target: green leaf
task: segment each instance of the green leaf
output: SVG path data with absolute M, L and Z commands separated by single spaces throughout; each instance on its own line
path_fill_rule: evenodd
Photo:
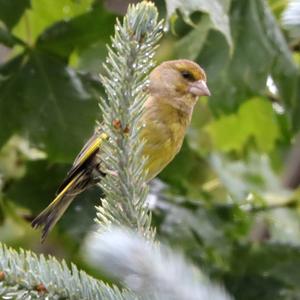
M 234 46 L 233 54 L 231 57 L 226 47 L 226 42 L 220 34 L 211 32 L 198 58 L 198 62 L 205 67 L 208 75 L 208 83 L 211 89 L 212 95 L 210 98 L 211 107 L 215 113 L 229 113 L 237 110 L 240 104 L 251 97 L 266 94 L 266 84 L 267 78 L 271 73 L 281 93 L 283 102 L 289 107 L 293 103 L 300 103 L 297 100 L 299 95 L 296 84 L 298 71 L 292 60 L 292 57 L 286 41 L 275 19 L 265 1 L 255 0 L 249 0 L 245 1 L 233 0 L 230 12 L 232 33 Z
M 188 0 L 184 1 L 176 0 L 166 0 L 167 12 L 168 18 L 171 18 L 176 12 L 178 10 L 182 13 L 184 20 L 188 23 L 192 23 L 190 16 L 193 12 L 200 11 L 208 14 L 211 20 L 212 26 L 224 34 L 229 45 L 232 47 L 232 41 L 229 22 L 228 13 L 229 8 L 230 4 L 230 0 L 223 1 L 219 0 L 212 0 L 208 1 L 202 0 Z
M 37 215 L 52 202 L 55 196 L 55 192 L 65 177 L 70 166 L 66 164 L 53 164 L 46 160 L 40 160 L 36 161 L 27 162 L 26 169 L 27 171 L 24 177 L 11 183 L 8 188 L 5 194 L 6 198 L 24 208 L 29 209 L 33 216 Z M 91 226 L 94 224 L 93 220 L 96 215 L 95 209 L 95 205 L 99 205 L 101 192 L 99 188 L 95 187 L 77 197 L 73 204 L 69 207 L 61 221 L 58 225 L 59 228 L 73 237 L 73 239 L 79 241 L 89 231 Z M 75 222 L 80 218 L 80 223 Z
M 281 32 L 276 25 L 276 21 L 268 11 L 267 12 L 268 17 L 269 15 L 268 22 L 266 25 L 267 28 L 271 28 L 270 33 L 270 39 L 274 41 L 274 48 L 277 44 L 281 45 L 278 50 L 278 54 L 273 64 L 272 68 L 271 73 L 279 91 L 280 98 L 285 105 L 288 113 L 291 118 L 294 131 L 298 131 L 300 127 L 299 115 L 300 111 L 300 73 L 299 66 L 296 65 L 295 62 L 291 56 L 289 49 L 291 45 L 287 45 Z M 295 1 L 294 5 L 295 11 L 294 13 L 297 14 L 297 7 L 299 11 L 299 5 L 297 6 Z M 297 17 L 294 21 L 297 22 Z
M 39 160 L 26 163 L 26 173 L 24 177 L 11 183 L 5 195 L 14 202 L 21 206 L 30 210 L 34 216 L 36 215 L 50 203 L 54 196 L 56 190 L 66 174 L 68 165 L 64 164 L 52 164 L 45 160 Z
M 94 43 L 88 47 L 79 51 L 74 51 L 70 57 L 69 62 L 71 66 L 73 65 L 76 69 L 81 71 L 88 72 L 93 75 L 96 76 L 103 71 L 103 63 L 105 60 L 107 53 L 107 48 L 105 43 L 101 41 Z
M 160 240 L 165 241 L 184 252 L 189 258 L 207 272 L 212 273 L 217 270 L 219 271 L 228 269 L 228 262 L 232 252 L 234 240 L 242 237 L 249 232 L 250 226 L 250 221 L 246 213 L 237 206 L 234 205 L 230 206 L 211 206 L 204 202 L 196 201 L 189 201 L 185 198 L 179 198 L 174 195 L 164 197 L 158 195 L 157 206 L 153 216 L 155 222 L 159 222 L 159 230 L 158 232 Z
M 8 31 L 5 29 L 0 27 L 0 43 L 1 43 L 8 47 L 12 47 L 18 44 L 23 45 L 25 45 L 24 44 L 21 40 L 17 38 Z
M 270 102 L 261 98 L 254 98 L 241 105 L 239 111 L 235 114 L 224 116 L 209 124 L 207 128 L 211 135 L 216 148 L 217 149 L 225 152 L 234 150 L 239 151 L 243 150 L 247 145 L 248 142 L 253 138 L 258 148 L 262 151 L 268 152 L 274 149 L 275 144 L 280 135 L 280 132 L 275 113 Z
M 300 124 L 298 116 L 300 109 L 300 90 L 299 86 L 300 80 L 300 74 L 299 69 L 293 60 L 290 48 L 275 19 L 266 3 L 262 1 L 258 1 L 255 7 L 258 15 L 261 20 L 261 31 L 264 36 L 261 35 L 261 40 L 265 40 L 269 45 L 273 51 L 271 53 L 270 51 L 271 57 L 266 57 L 269 61 L 272 57 L 270 72 L 279 91 L 280 100 L 282 101 L 296 130 L 300 129 Z
M 249 138 L 253 136 L 259 149 L 262 151 L 268 152 L 274 149 L 276 141 L 279 137 L 280 133 L 279 128 L 274 110 L 273 110 L 271 102 L 265 99 L 259 98 L 254 98 L 244 103 L 239 110 L 239 118 L 241 127 L 244 128 L 246 134 Z
M 18 21 L 23 14 L 25 10 L 25 9 L 30 7 L 30 0 L 0 0 L 0 20 L 1 20 L 5 23 L 8 28 L 12 28 Z
M 0 150 L 0 172 L 3 177 L 6 183 L 23 177 L 26 172 L 26 162 L 29 160 L 35 160 L 42 159 L 46 157 L 45 153 L 37 149 L 32 147 L 27 139 L 22 138 L 14 134 L 9 140 Z
M 2 131 L 1 129 L 0 134 L 0 147 L 2 147 L 5 142 L 9 139 L 11 135 L 15 133 L 20 126 L 21 121 L 17 112 L 19 111 L 19 114 L 22 110 L 20 105 L 19 107 L 16 103 L 8 101 L 11 97 L 10 93 L 16 92 L 16 90 L 13 90 L 8 82 L 17 82 L 19 76 L 15 70 L 18 70 L 22 64 L 23 58 L 25 58 L 21 55 L 10 61 L 6 64 L 1 66 L 0 71 L 0 88 L 1 86 L 0 93 L 0 114 L 1 118 L 0 119 Z M 15 114 L 18 116 L 14 122 L 8 121 L 10 122 L 4 122 L 5 119 L 4 116 L 9 120 L 13 120 Z
M 213 117 L 210 108 L 209 110 L 208 100 L 204 98 L 205 99 L 200 99 L 197 103 L 194 108 L 193 115 L 190 126 L 188 129 L 186 137 L 187 137 L 187 141 L 190 148 L 201 156 L 206 157 L 208 153 L 210 153 L 212 149 L 211 137 L 210 136 L 206 129 L 207 124 L 212 121 Z
M 206 40 L 208 33 L 211 28 L 211 24 L 209 21 L 208 17 L 204 16 L 201 20 L 195 27 L 196 28 L 192 30 L 186 35 L 176 43 L 176 47 L 175 50 L 178 57 L 183 57 L 187 59 L 193 60 L 196 59 L 200 52 Z
M 80 149 L 84 142 L 93 131 L 94 123 L 97 116 L 97 103 L 94 96 L 95 90 L 95 86 L 91 86 L 88 79 L 78 75 L 74 70 L 69 68 L 61 61 L 55 57 L 36 50 L 31 50 L 27 55 L 19 56 L 6 64 L 0 69 L 0 114 L 0 122 L 1 126 L 0 139 L 0 145 L 4 143 L 12 133 L 19 132 L 25 134 L 29 134 L 31 140 L 36 142 L 39 146 L 44 148 L 50 159 L 57 161 L 71 161 Z
M 226 274 L 226 285 L 230 292 L 234 295 L 236 299 L 243 299 L 247 300 L 258 299 L 270 300 L 277 299 L 283 300 L 292 299 L 298 299 L 300 291 L 299 287 L 300 269 L 300 249 L 289 245 L 279 244 L 265 244 L 255 247 L 251 247 L 247 245 L 243 247 L 237 247 L 232 257 L 231 274 Z
M 276 16 L 276 19 L 280 19 L 281 16 L 289 1 L 290 0 L 268 0 L 268 1 L 270 8 L 275 16 Z
M 269 157 L 252 153 L 244 160 L 235 160 L 227 156 L 215 153 L 210 158 L 211 165 L 232 198 L 238 201 L 244 201 L 251 193 L 251 197 L 248 201 L 252 200 L 252 204 L 260 206 L 267 203 L 271 205 L 281 203 L 286 203 L 288 198 L 290 195 L 282 186 L 279 176 L 273 170 Z
M 76 16 L 86 12 L 89 10 L 93 1 L 91 0 L 81 0 L 77 1 L 69 0 L 64 0 L 56 1 L 54 5 L 52 0 L 31 0 L 31 7 L 22 18 L 13 31 L 15 35 L 30 44 L 34 43 L 39 35 L 49 26 L 58 21 L 63 20 L 67 21 Z M 10 1 L 3 0 L 1 1 L 8 2 L 12 2 Z
M 223 151 L 241 150 L 245 143 L 248 137 L 242 129 L 239 123 L 239 119 L 238 119 L 237 115 L 229 115 L 220 118 L 207 126 L 208 130 L 212 137 L 212 139 L 216 148 Z
M 81 51 L 100 41 L 103 43 L 109 42 L 109 37 L 113 31 L 113 25 L 115 21 L 115 16 L 105 11 L 103 7 L 95 6 L 93 9 L 86 13 L 76 17 L 68 21 L 62 21 L 55 24 L 43 32 L 41 36 L 39 37 L 37 46 L 62 56 L 68 57 L 71 52 L 75 49 Z

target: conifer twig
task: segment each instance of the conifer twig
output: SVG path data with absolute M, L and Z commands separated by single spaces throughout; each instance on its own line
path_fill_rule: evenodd
M 112 40 L 112 47 L 108 47 L 108 57 L 104 66 L 107 74 L 100 77 L 107 95 L 106 99 L 101 99 L 100 105 L 103 116 L 103 122 L 102 127 L 109 137 L 109 141 L 105 144 L 101 153 L 106 169 L 111 171 L 100 183 L 101 187 L 105 194 L 101 207 L 98 207 L 98 223 L 104 228 L 109 224 L 116 224 L 126 226 L 136 230 L 150 239 L 154 239 L 154 231 L 150 228 L 151 216 L 146 206 L 146 197 L 148 189 L 145 183 L 145 175 L 144 168 L 145 160 L 141 153 L 144 142 L 137 139 L 141 126 L 139 120 L 143 110 L 143 105 L 147 97 L 145 90 L 147 83 L 147 74 L 154 65 L 153 60 L 157 43 L 160 38 L 163 27 L 162 22 L 158 22 L 158 12 L 153 3 L 144 1 L 135 5 L 130 5 L 122 24 L 118 20 L 115 29 L 115 34 Z M 112 172 L 116 175 L 108 175 Z
M 5 246 L 0 243 L 0 299 L 68 299 L 103 300 L 101 299 L 119 300 L 128 299 L 130 292 L 121 292 L 117 287 L 110 287 L 102 282 L 91 277 L 84 272 L 78 270 L 76 266 L 72 265 L 70 270 L 64 261 L 60 263 L 53 257 L 46 258 L 42 255 L 38 256 L 28 251 L 21 250 L 18 252 Z M 131 300 L 135 298 L 132 294 Z

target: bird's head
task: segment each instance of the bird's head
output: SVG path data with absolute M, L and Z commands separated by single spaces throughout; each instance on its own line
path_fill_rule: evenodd
M 150 91 L 151 95 L 156 96 L 167 101 L 172 105 L 176 106 L 193 106 L 199 96 L 210 96 L 210 92 L 207 86 L 206 81 L 207 81 L 205 71 L 196 63 L 189 60 L 182 59 L 178 60 L 166 61 L 155 68 L 150 75 Z

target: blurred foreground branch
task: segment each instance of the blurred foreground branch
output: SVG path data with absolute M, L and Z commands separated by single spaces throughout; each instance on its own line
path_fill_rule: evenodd
M 103 266 L 107 273 L 121 281 L 126 286 L 137 294 L 142 299 L 179 300 L 227 300 L 231 299 L 227 294 L 224 289 L 217 285 L 212 283 L 195 267 L 190 264 L 180 255 L 161 245 L 154 245 L 134 232 L 127 229 L 112 228 L 102 234 L 95 234 L 91 236 L 87 246 L 87 257 L 91 263 Z

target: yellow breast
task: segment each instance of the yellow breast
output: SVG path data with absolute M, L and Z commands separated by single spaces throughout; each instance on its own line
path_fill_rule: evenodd
M 182 120 L 183 116 L 179 116 L 177 111 L 173 107 L 160 105 L 159 108 L 152 107 L 146 110 L 142 120 L 141 138 L 145 140 L 145 143 L 143 153 L 148 159 L 146 164 L 146 168 L 148 171 L 147 180 L 151 180 L 166 167 L 166 165 L 170 163 L 181 148 L 187 126 L 189 122 L 189 117 L 185 115 L 185 120 Z

